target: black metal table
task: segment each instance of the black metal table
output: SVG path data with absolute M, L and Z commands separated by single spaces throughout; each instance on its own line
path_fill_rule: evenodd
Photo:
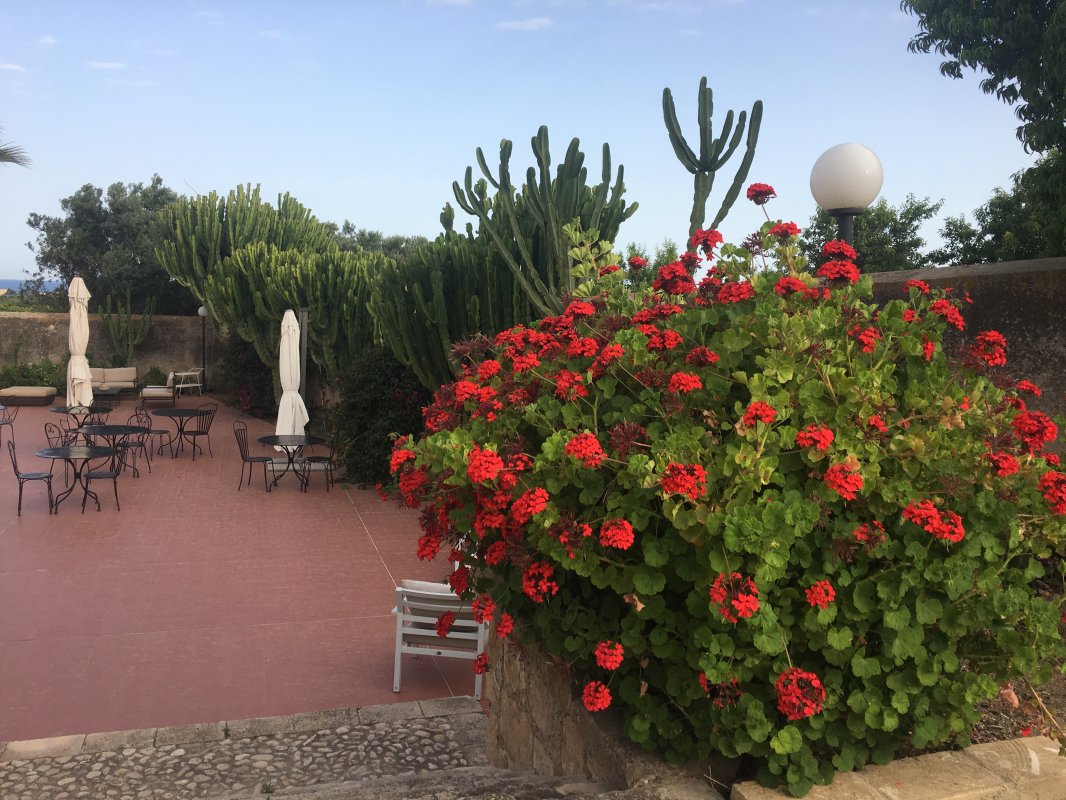
M 71 417 L 75 420 L 76 428 L 80 430 L 87 418 L 95 414 L 107 414 L 111 412 L 111 407 L 106 405 L 101 405 L 94 404 L 87 406 L 55 406 L 50 409 L 51 413 L 63 414 Z
M 139 477 L 139 472 L 136 467 L 129 464 L 126 460 L 122 442 L 126 437 L 140 435 L 149 433 L 149 428 L 127 424 L 87 424 L 80 427 L 80 432 L 86 439 L 98 437 L 102 438 L 106 441 L 108 446 L 120 451 L 121 460 L 123 467 L 129 466 L 134 477 Z
M 189 442 L 192 447 L 203 451 L 195 441 L 186 434 L 186 430 L 189 420 L 210 415 L 210 411 L 204 409 L 180 408 L 167 408 L 155 409 L 151 413 L 156 416 L 171 418 L 176 426 L 176 432 L 167 443 L 161 443 L 158 450 L 159 454 L 168 443 L 172 450 L 172 457 L 176 458 L 185 441 Z M 173 446 L 176 441 L 179 447 Z
M 68 497 L 79 484 L 83 490 L 83 500 L 82 509 L 84 513 L 85 500 L 91 496 L 96 503 L 97 511 L 101 508 L 98 496 L 88 488 L 88 479 L 82 476 L 86 466 L 90 460 L 108 457 L 114 457 L 118 451 L 112 447 L 88 445 L 73 445 L 48 448 L 35 452 L 38 457 L 49 459 L 62 459 L 70 465 L 74 473 L 74 480 L 68 488 L 59 495 L 55 497 L 51 511 L 57 514 L 60 503 Z
M 287 472 L 291 472 L 296 475 L 300 483 L 300 491 L 307 491 L 309 480 L 308 475 L 296 465 L 295 460 L 304 447 L 316 445 L 325 443 L 325 438 L 306 434 L 290 434 L 288 435 L 272 435 L 260 437 L 258 440 L 262 445 L 279 447 L 284 450 L 287 456 L 287 463 L 285 469 L 281 472 L 276 474 L 268 489 L 269 492 Z

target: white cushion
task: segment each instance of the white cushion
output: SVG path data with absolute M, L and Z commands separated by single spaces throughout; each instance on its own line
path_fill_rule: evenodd
M 137 367 L 122 367 L 120 368 L 106 368 L 104 377 L 105 381 L 113 385 L 124 383 L 135 384 L 137 377 Z
M 400 583 L 401 588 L 415 590 L 413 591 L 433 592 L 445 594 L 454 594 L 449 585 L 442 583 L 408 579 L 402 579 Z
M 167 379 L 166 386 L 168 388 L 173 388 L 174 384 L 174 376 L 175 378 L 174 372 L 170 372 Z

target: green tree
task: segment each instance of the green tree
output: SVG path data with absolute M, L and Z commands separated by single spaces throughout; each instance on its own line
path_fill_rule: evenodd
M 31 161 L 23 148 L 11 142 L 6 143 L 0 143 L 0 163 L 8 163 L 26 167 L 30 165 Z M 2 126 L 0 126 L 0 132 L 2 132 Z
M 407 259 L 417 248 L 430 243 L 425 236 L 386 235 L 379 231 L 356 227 L 352 222 L 347 220 L 338 229 L 333 223 L 327 223 L 327 227 L 334 228 L 337 245 L 341 251 L 350 252 L 361 250 L 379 252 L 394 260 Z
M 101 300 L 105 295 L 125 296 L 128 292 L 135 310 L 142 310 L 150 297 L 156 297 L 156 312 L 167 314 L 193 313 L 198 305 L 192 295 L 171 278 L 161 265 L 154 252 L 159 243 L 155 224 L 162 210 L 178 199 L 177 194 L 164 185 L 159 175 L 154 175 L 149 184 L 116 182 L 107 188 L 106 196 L 101 188 L 88 184 L 61 201 L 62 217 L 30 213 L 27 223 L 37 234 L 36 242 L 28 245 L 36 254 L 37 271 L 27 288 L 40 294 L 45 281 L 58 281 L 59 306 L 64 307 L 66 287 L 76 274 L 84 279 L 91 294 Z
M 977 264 L 1066 255 L 1066 160 L 1055 150 L 1033 167 L 1015 174 L 1009 191 L 997 187 L 988 201 L 973 212 L 974 225 L 964 215 L 946 218 L 941 234 L 944 239 L 943 247 L 929 254 L 937 264 Z
M 957 79 L 962 77 L 963 66 L 987 73 L 980 83 L 982 90 L 1013 106 L 1020 121 L 1017 134 L 1027 149 L 1040 152 L 1066 144 L 1066 0 L 902 0 L 900 8 L 917 16 L 920 29 L 907 46 L 911 52 L 935 53 L 948 58 L 940 64 L 941 74 Z
M 926 243 L 918 231 L 922 224 L 936 216 L 944 201 L 932 202 L 927 198 L 920 200 L 910 193 L 898 207 L 891 206 L 883 197 L 855 219 L 854 246 L 859 255 L 855 265 L 863 272 L 896 271 L 934 266 L 933 260 L 923 249 Z M 819 209 L 801 235 L 800 248 L 812 268 L 820 262 L 820 250 L 825 241 L 837 238 L 837 221 L 823 210 Z

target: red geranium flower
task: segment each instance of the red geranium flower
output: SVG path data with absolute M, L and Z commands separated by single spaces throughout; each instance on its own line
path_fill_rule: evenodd
M 1006 340 L 998 331 L 990 330 L 979 333 L 972 351 L 975 356 L 990 366 L 1005 366 L 1007 362 L 1005 355 Z
M 813 607 L 818 607 L 824 610 L 828 608 L 828 603 L 835 601 L 835 590 L 828 580 L 819 580 L 805 590 L 807 602 Z
M 727 304 L 735 304 L 752 298 L 755 294 L 754 288 L 751 283 L 746 282 L 732 282 L 722 285 L 717 294 L 717 300 L 722 303 Z
M 1039 480 L 1038 487 L 1053 513 L 1058 514 L 1066 514 L 1066 474 L 1055 471 L 1048 471 Z
M 475 443 L 468 459 L 467 476 L 473 483 L 478 484 L 494 481 L 504 466 L 503 462 L 499 455 L 493 450 L 483 450 Z
M 821 265 L 816 272 L 817 275 L 831 281 L 840 281 L 850 284 L 854 284 L 858 281 L 860 273 L 854 263 L 844 260 L 830 260 Z
M 563 312 L 565 316 L 575 317 L 580 316 L 594 316 L 596 312 L 595 305 L 586 301 L 576 300 L 571 302 Z
M 742 618 L 749 618 L 757 611 L 759 606 L 757 586 L 752 579 L 737 572 L 732 572 L 727 575 L 723 572 L 718 575 L 708 593 L 711 604 L 717 607 L 720 614 L 728 621 L 735 624 Z
M 670 295 L 690 294 L 696 292 L 696 287 L 691 275 L 679 260 L 659 268 L 657 276 L 652 283 L 652 288 Z
M 881 522 L 875 520 L 872 523 L 859 525 L 852 534 L 856 541 L 862 544 L 866 544 L 870 549 L 885 541 L 885 529 Z
M 394 474 L 399 470 L 402 465 L 408 461 L 412 461 L 416 459 L 416 455 L 412 450 L 404 449 L 400 446 L 400 441 L 397 441 L 397 445 L 392 452 L 390 460 L 390 473 Z M 404 443 L 410 437 L 404 437 Z
M 599 534 L 599 541 L 602 546 L 613 547 L 622 550 L 628 550 L 634 542 L 635 538 L 632 525 L 624 519 L 612 519 L 604 522 L 601 526 Z
M 596 468 L 603 462 L 606 456 L 596 436 L 588 432 L 577 434 L 570 439 L 565 447 L 566 454 L 580 461 L 587 467 Z
M 777 708 L 792 722 L 821 713 L 826 696 L 825 689 L 816 675 L 798 668 L 790 668 L 781 674 L 775 684 L 777 695 Z
M 800 447 L 812 447 L 821 452 L 827 451 L 835 438 L 833 431 L 823 425 L 810 424 L 796 434 L 795 441 L 796 445 Z
M 505 638 L 514 630 L 514 620 L 507 612 L 502 613 L 496 625 L 496 632 L 499 637 Z
M 492 597 L 486 594 L 481 594 L 471 603 L 471 610 L 474 620 L 479 623 L 487 622 L 491 621 L 496 609 L 496 604 Z
M 851 328 L 849 335 L 860 343 L 862 352 L 867 353 L 871 353 L 876 347 L 877 342 L 882 339 L 880 332 L 875 327 L 869 326 L 864 328 L 857 325 Z
M 1026 392 L 1038 396 L 1042 396 L 1042 390 L 1037 386 L 1028 380 L 1023 380 L 1018 381 L 1015 388 L 1019 391 Z
M 666 495 L 681 494 L 694 501 L 706 493 L 706 472 L 703 467 L 697 464 L 684 464 L 672 462 L 666 466 L 661 482 L 661 487 Z
M 522 584 L 523 592 L 535 603 L 545 602 L 550 596 L 554 596 L 558 591 L 558 584 L 552 579 L 554 572 L 554 567 L 546 562 L 531 562 L 522 575 Z
M 724 238 L 718 230 L 712 229 L 707 230 L 698 230 L 689 238 L 688 246 L 690 250 L 703 249 L 705 255 L 709 256 L 714 248 L 723 242 Z
M 448 575 L 448 581 L 450 586 L 455 594 L 460 595 L 464 594 L 469 589 L 470 581 L 470 574 L 469 569 L 465 566 L 459 566 Z
M 853 247 L 844 240 L 830 240 L 823 244 L 820 255 L 824 258 L 838 258 L 853 261 L 857 259 L 857 253 Z
M 752 183 L 747 188 L 746 194 L 747 199 L 758 205 L 764 205 L 771 199 L 776 197 L 776 193 L 773 187 L 764 183 Z
M 436 631 L 438 636 L 443 638 L 447 636 L 451 629 L 456 619 L 456 612 L 448 611 L 439 616 L 436 623 Z
M 874 429 L 881 433 L 886 433 L 888 429 L 886 424 L 882 418 L 878 415 L 870 415 L 867 420 L 867 424 L 869 428 Z
M 775 283 L 774 292 L 783 297 L 786 297 L 795 292 L 805 293 L 808 288 L 806 284 L 798 278 L 790 275 L 781 278 Z
M 998 476 L 1005 477 L 1009 476 L 1018 472 L 1020 466 L 1018 461 L 1014 456 L 1009 453 L 1003 452 L 991 452 L 985 455 L 993 466 Z
M 590 681 L 584 688 L 582 694 L 582 700 L 585 708 L 590 712 L 596 712 L 604 710 L 610 706 L 612 698 L 609 688 L 600 681 Z
M 647 268 L 648 264 L 647 260 L 639 256 L 633 256 L 628 259 L 628 266 L 633 270 L 638 270 Z
M 929 295 L 931 290 L 928 284 L 923 281 L 916 279 L 909 279 L 904 284 L 904 291 L 907 292 L 910 288 L 915 288 L 924 295 Z
M 742 424 L 746 427 L 752 427 L 758 422 L 763 422 L 767 424 L 773 423 L 776 418 L 777 413 L 775 409 L 767 404 L 760 401 L 753 401 L 746 410 L 741 420 Z
M 481 651 L 475 658 L 473 665 L 473 670 L 474 674 L 479 675 L 483 674 L 487 671 L 489 664 L 489 660 L 487 654 Z
M 927 531 L 939 539 L 955 543 L 960 542 L 964 538 L 965 534 L 961 518 L 952 511 L 939 511 L 929 499 L 910 503 L 902 513 L 904 518 Z
M 667 388 L 670 393 L 677 394 L 688 393 L 703 388 L 702 382 L 698 375 L 690 373 L 677 372 L 671 375 Z
M 941 317 L 949 324 L 961 331 L 965 329 L 965 323 L 957 307 L 952 301 L 942 298 L 933 301 L 930 307 L 931 311 Z
M 601 668 L 612 671 L 617 669 L 622 663 L 624 659 L 624 649 L 621 644 L 611 641 L 601 641 L 595 649 L 595 658 L 596 662 Z
M 694 348 L 686 355 L 685 360 L 686 364 L 693 366 L 707 366 L 712 365 L 718 362 L 719 358 L 718 354 L 703 346 L 699 346 Z
M 536 487 L 525 492 L 515 501 L 511 509 L 511 516 L 514 521 L 520 524 L 527 522 L 536 514 L 541 512 L 546 508 L 549 497 L 548 493 L 543 487 Z
M 771 227 L 769 231 L 769 235 L 782 239 L 786 239 L 793 236 L 798 236 L 801 232 L 799 227 L 793 222 L 779 222 Z
M 1025 410 L 1019 413 L 1012 422 L 1012 428 L 1016 437 L 1024 443 L 1030 453 L 1036 453 L 1043 449 L 1045 443 L 1055 440 L 1058 434 L 1057 426 L 1049 417 L 1041 412 Z
M 843 463 L 831 465 L 824 475 L 825 483 L 839 495 L 843 500 L 853 500 L 864 485 L 863 480 L 856 467 Z

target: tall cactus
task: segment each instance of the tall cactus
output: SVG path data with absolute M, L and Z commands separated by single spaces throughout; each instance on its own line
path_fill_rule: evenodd
M 699 152 L 698 157 L 682 135 L 670 89 L 663 89 L 663 115 L 670 141 L 676 155 L 686 169 L 694 175 L 694 193 L 689 232 L 690 236 L 703 226 L 706 216 L 706 204 L 714 182 L 715 174 L 735 152 L 744 136 L 744 131 L 747 123 L 747 136 L 744 155 L 731 185 L 724 197 L 721 205 L 709 228 L 717 228 L 736 200 L 750 169 L 758 139 L 763 107 L 761 100 L 756 100 L 752 108 L 749 123 L 747 113 L 741 110 L 734 129 L 734 111 L 728 111 L 719 136 L 714 138 L 712 127 L 713 107 L 713 92 L 707 85 L 707 77 L 702 77 L 700 83 L 698 100 Z
M 494 176 L 480 148 L 476 149 L 476 158 L 484 179 L 474 182 L 472 166 L 467 168 L 463 185 L 453 182 L 453 192 L 460 208 L 479 219 L 480 230 L 490 237 L 521 290 L 541 315 L 557 313 L 562 309 L 562 297 L 572 293 L 576 285 L 567 254 L 568 243 L 562 226 L 576 221 L 585 229 L 598 229 L 605 240 L 613 240 L 621 223 L 637 210 L 636 202 L 627 206 L 624 200 L 623 166 L 619 166 L 613 187 L 609 145 L 603 144 L 602 179 L 595 187 L 587 186 L 587 171 L 578 138 L 573 139 L 553 179 L 547 127 L 542 126 L 530 141 L 538 166 L 529 168 L 519 194 L 510 177 L 511 140 L 501 140 L 499 168 Z M 490 196 L 489 183 L 497 191 Z
M 155 297 L 148 297 L 143 312 L 135 323 L 132 311 L 131 290 L 127 287 L 125 305 L 116 301 L 114 314 L 112 310 L 112 295 L 106 295 L 105 307 L 101 315 L 105 327 L 112 342 L 113 356 L 113 366 L 118 367 L 132 366 L 134 348 L 145 339 L 149 330 L 155 307 Z

